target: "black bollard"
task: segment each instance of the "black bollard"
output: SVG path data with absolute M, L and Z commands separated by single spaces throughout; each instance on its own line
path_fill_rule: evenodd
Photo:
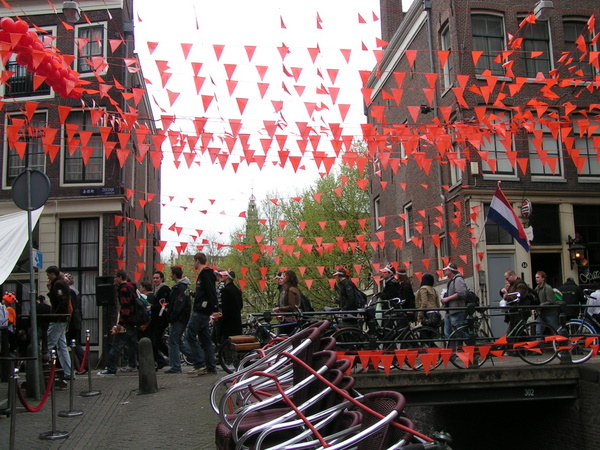
M 87 378 L 88 380 L 88 391 L 82 391 L 78 396 L 85 397 L 90 397 L 100 395 L 101 391 L 92 389 L 92 374 L 91 365 L 89 361 L 89 348 L 90 334 L 90 330 L 86 330 L 86 353 L 85 357 L 87 358 L 88 362 Z
M 139 370 L 139 394 L 149 394 L 158 392 L 158 386 L 152 344 L 150 338 L 145 337 L 140 339 L 138 348 Z
M 76 341 L 72 339 L 71 344 L 71 353 L 70 357 L 71 361 L 71 371 L 69 391 L 69 410 L 64 410 L 59 412 L 58 415 L 61 417 L 75 417 L 83 415 L 83 411 L 74 409 L 74 396 L 75 374 L 75 353 Z
M 70 434 L 66 431 L 60 431 L 56 430 L 56 414 L 55 393 L 54 380 L 49 378 L 48 382 L 51 383 L 51 394 L 50 392 L 51 400 L 52 429 L 50 431 L 39 434 L 39 438 L 45 440 L 54 440 L 67 438 Z M 52 349 L 51 354 L 52 362 L 52 366 L 56 366 L 56 351 Z
M 10 414 L 11 418 L 10 427 L 10 433 L 9 450 L 15 450 L 16 422 L 16 407 L 17 393 L 16 395 L 18 381 L 19 377 L 18 374 L 19 372 L 17 368 L 13 368 L 13 374 L 9 381 L 9 390 Z

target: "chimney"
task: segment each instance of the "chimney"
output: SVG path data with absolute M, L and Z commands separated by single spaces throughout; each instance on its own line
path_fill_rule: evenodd
M 404 17 L 402 0 L 380 0 L 381 16 L 381 26 L 382 40 L 389 42 L 400 25 Z

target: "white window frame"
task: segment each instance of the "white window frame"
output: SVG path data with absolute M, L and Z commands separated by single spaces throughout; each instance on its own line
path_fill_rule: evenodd
M 540 71 L 545 75 L 548 75 L 550 71 L 554 69 L 554 61 L 552 49 L 552 37 L 550 25 L 550 21 L 538 21 L 533 24 L 527 24 L 526 28 L 526 32 L 523 37 L 522 54 L 523 72 L 526 77 L 531 78 L 535 78 Z M 538 48 L 528 48 L 536 43 L 545 43 L 547 47 L 543 50 L 544 54 L 535 58 L 531 58 L 531 52 L 536 51 L 543 51 Z M 547 39 L 540 39 L 539 37 L 528 34 L 541 30 L 543 28 L 547 33 Z M 548 70 L 538 70 L 537 67 L 541 61 L 548 61 Z M 535 68 L 533 73 L 527 71 L 527 62 L 531 61 L 536 68 Z
M 66 181 L 66 170 L 65 165 L 69 149 L 67 139 L 66 124 L 61 127 L 61 151 L 60 174 L 60 187 L 100 186 L 104 185 L 106 178 L 106 161 L 104 144 L 101 145 L 102 155 L 102 179 L 99 181 L 84 181 L 74 182 Z M 89 113 L 90 109 L 72 109 L 66 119 L 65 123 L 69 123 L 69 117 L 73 114 L 77 114 L 83 112 L 87 112 Z M 101 136 L 99 132 L 93 135 L 91 139 L 96 139 L 101 140 Z M 104 126 L 103 117 L 96 126 Z M 81 143 L 76 151 L 81 152 Z
M 415 236 L 414 231 L 414 224 L 415 226 L 414 217 L 413 204 L 410 202 L 404 206 L 403 210 L 405 217 L 404 225 L 405 231 L 405 239 L 407 242 L 411 240 Z
M 563 154 L 560 136 L 560 130 L 556 140 L 552 134 L 550 128 L 545 125 L 548 121 L 547 119 L 538 119 L 532 124 L 535 129 L 540 130 L 535 133 L 528 133 L 528 141 L 530 172 L 532 181 L 554 181 L 565 180 L 563 158 Z M 556 174 L 553 174 L 550 166 L 543 165 L 538 155 L 538 152 L 533 142 L 536 136 L 542 134 L 542 150 L 548 152 L 548 156 L 557 158 Z
M 600 179 L 600 163 L 598 160 L 598 149 L 594 147 L 593 137 L 600 138 L 600 127 L 595 129 L 591 136 L 589 134 L 587 130 L 581 138 L 580 136 L 579 119 L 572 119 L 574 141 L 573 148 L 579 151 L 579 156 L 582 156 L 586 158 L 582 173 L 578 175 L 578 182 L 598 182 Z M 588 121 L 589 120 L 582 117 L 580 120 Z
M 94 76 L 93 67 L 89 70 L 82 70 L 79 59 L 81 58 L 78 42 L 78 38 L 80 37 L 80 31 L 85 29 L 94 28 L 102 28 L 103 32 L 103 36 L 101 40 L 102 49 L 101 50 L 101 54 L 90 56 L 97 57 L 95 56 L 103 57 L 106 62 L 107 56 L 107 45 L 108 23 L 105 21 L 101 21 L 90 24 L 75 25 L 75 35 L 74 50 L 75 60 L 74 62 L 76 71 L 79 72 L 81 77 L 87 77 Z M 108 67 L 106 64 L 104 68 L 98 75 L 102 75 L 106 74 Z M 86 47 L 93 44 L 95 40 L 91 39 L 90 40 Z M 85 52 L 85 47 L 83 49 Z
M 495 14 L 488 12 L 473 11 L 471 14 L 471 27 L 472 49 L 475 51 L 480 50 L 484 51 L 475 67 L 476 75 L 481 76 L 483 72 L 487 69 L 491 70 L 492 75 L 499 76 L 505 76 L 505 71 L 502 65 L 502 61 L 500 64 L 493 62 L 497 55 L 492 53 L 497 52 L 501 54 L 501 52 L 506 50 L 505 23 L 503 14 Z M 500 19 L 502 27 L 500 35 L 496 36 L 475 34 L 473 30 L 473 18 L 476 16 L 482 16 Z M 502 38 L 502 48 L 499 50 L 491 49 L 489 45 L 490 39 L 497 39 Z M 485 39 L 485 49 L 476 48 L 476 37 L 480 37 Z
M 3 96 L 2 101 L 7 102 L 12 102 L 16 103 L 43 99 L 48 99 L 56 97 L 54 91 L 51 86 L 49 94 L 40 94 L 28 96 L 18 97 L 5 97 L 8 93 L 5 84 L 0 85 L 0 95 Z M 42 29 L 49 32 L 45 35 L 38 33 L 41 36 L 57 36 L 57 26 L 43 26 L 38 28 Z M 15 58 L 14 54 L 10 59 L 12 62 Z M 35 29 L 30 27 L 30 30 L 38 31 Z M 5 68 L 4 66 L 0 64 L 0 67 Z M 10 78 L 8 82 L 10 85 Z M 46 47 L 49 48 L 48 44 Z
M 597 69 L 589 63 L 589 59 L 586 57 L 583 61 L 579 61 L 581 54 L 577 48 L 575 42 L 567 41 L 565 39 L 565 51 L 569 53 L 573 60 L 568 66 L 575 65 L 580 69 L 584 70 L 584 78 L 593 77 L 599 73 L 598 69 Z M 589 51 L 597 51 L 597 45 L 591 44 L 591 38 L 587 30 L 587 19 L 571 18 L 565 18 L 563 21 L 563 35 L 566 36 L 565 25 L 576 23 L 581 25 L 584 31 L 583 34 Z M 589 73 L 585 74 L 585 70 L 589 70 Z
M 511 121 L 511 114 L 507 111 L 500 111 L 496 110 L 489 113 L 494 115 L 498 118 L 488 120 L 492 125 L 491 136 L 489 141 L 484 135 L 480 150 L 494 156 L 496 160 L 496 171 L 492 173 L 491 167 L 486 160 L 482 160 L 481 171 L 486 179 L 496 179 L 517 178 L 517 173 L 516 169 L 511 163 L 507 156 L 506 149 L 504 145 L 500 142 L 502 137 L 493 131 L 504 125 L 508 131 Z M 510 150 L 514 150 L 514 134 L 510 142 Z
M 459 165 L 454 165 L 451 163 L 449 163 L 450 167 L 450 172 L 451 186 L 456 186 L 462 183 L 463 177 L 463 172 Z M 454 142 L 452 145 L 453 151 L 456 155 L 456 159 L 460 159 L 461 155 L 461 151 L 460 147 L 458 143 Z
M 10 150 L 9 147 L 6 133 L 4 133 L 3 142 L 3 164 L 2 168 L 3 172 L 2 177 L 3 190 L 11 189 L 8 179 L 9 162 L 10 160 L 9 156 L 10 152 L 17 152 L 14 150 Z M 14 112 L 10 113 L 6 113 L 5 118 L 4 130 L 10 124 L 9 118 L 14 116 L 27 120 L 26 115 L 20 112 Z M 40 170 L 45 173 L 46 169 L 46 163 L 47 159 L 42 146 L 43 161 L 43 166 L 36 166 L 32 167 Z M 45 115 L 46 128 L 48 123 L 48 110 L 37 110 L 34 115 Z M 27 147 L 26 152 L 29 150 Z M 43 144 L 39 143 L 43 146 Z
M 379 220 L 380 216 L 380 196 L 378 196 L 374 198 L 373 205 L 373 214 L 375 221 L 375 230 L 379 230 L 383 227 L 382 226 Z
M 452 52 L 450 27 L 447 23 L 440 33 L 440 45 L 442 50 L 450 52 L 446 61 L 446 62 L 442 68 L 443 76 L 443 82 L 445 90 L 451 89 L 454 85 L 454 71 L 452 61 Z

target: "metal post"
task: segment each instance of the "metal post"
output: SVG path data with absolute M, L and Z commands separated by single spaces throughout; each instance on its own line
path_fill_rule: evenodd
M 91 365 L 89 359 L 89 354 L 87 355 L 88 361 L 88 368 L 87 372 L 88 384 L 88 391 L 82 391 L 78 396 L 85 397 L 90 397 L 100 395 L 102 391 L 94 390 L 92 388 L 92 376 Z M 86 330 L 86 349 L 89 349 L 90 334 L 90 330 Z
M 18 369 L 13 367 L 12 370 L 12 375 L 9 381 L 9 389 L 10 415 L 11 419 L 10 426 L 10 435 L 9 450 L 15 450 L 16 413 L 16 401 L 17 397 L 16 393 L 18 381 Z
M 564 309 L 559 316 L 560 324 L 560 335 L 566 339 L 560 342 L 560 346 L 563 346 L 564 344 L 569 342 L 569 333 L 566 325 L 567 319 Z M 560 351 L 560 365 L 572 364 L 573 363 L 572 359 L 571 350 L 567 348 Z
M 52 423 L 52 427 L 51 431 L 46 432 L 39 434 L 39 438 L 43 440 L 50 440 L 63 439 L 68 437 L 70 434 L 66 431 L 56 431 L 56 411 L 55 396 L 54 379 L 49 379 L 48 382 L 51 383 L 51 407 Z M 52 349 L 51 356 L 52 364 L 55 365 L 56 363 L 56 351 Z
M 75 353 L 76 341 L 73 339 L 70 344 L 71 348 L 71 354 L 70 358 L 71 362 L 71 371 L 69 391 L 69 410 L 61 411 L 57 414 L 61 417 L 75 417 L 83 415 L 83 411 L 74 409 L 74 395 L 75 373 Z

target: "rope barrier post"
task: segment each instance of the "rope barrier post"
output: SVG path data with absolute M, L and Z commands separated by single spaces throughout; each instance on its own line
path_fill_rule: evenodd
M 15 450 L 16 413 L 16 401 L 17 399 L 16 390 L 19 377 L 18 374 L 19 373 L 18 368 L 12 367 L 12 371 L 13 373 L 9 380 L 9 388 L 10 416 L 11 420 L 10 425 L 10 431 L 9 450 Z
M 83 411 L 74 409 L 74 395 L 75 373 L 75 352 L 76 342 L 73 338 L 71 341 L 71 353 L 70 357 L 71 361 L 71 372 L 70 376 L 69 397 L 69 410 L 64 410 L 59 412 L 57 416 L 64 417 L 75 417 L 83 415 Z
M 87 377 L 88 379 L 88 391 L 84 391 L 80 392 L 79 396 L 84 397 L 90 397 L 100 395 L 102 391 L 93 390 L 92 385 L 92 372 L 90 368 L 90 364 L 88 363 Z M 84 362 L 82 362 L 82 368 L 86 367 L 85 366 L 85 360 L 87 360 L 89 355 L 90 341 L 90 330 L 86 330 L 86 346 L 85 351 L 84 358 Z
M 39 434 L 39 438 L 43 440 L 54 440 L 67 438 L 70 434 L 66 431 L 56 431 L 56 414 L 55 389 L 53 380 L 49 380 L 51 387 L 51 404 L 52 426 L 52 430 L 50 431 Z M 56 365 L 56 350 L 51 350 L 52 365 Z

